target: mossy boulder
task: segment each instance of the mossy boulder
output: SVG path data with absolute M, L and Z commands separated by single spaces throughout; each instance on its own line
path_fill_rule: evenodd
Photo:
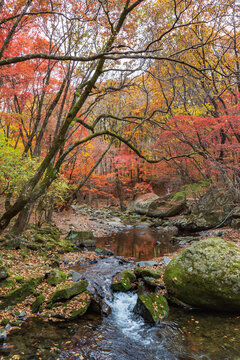
M 65 315 L 65 319 L 67 319 L 72 320 L 76 318 L 84 315 L 88 309 L 90 305 L 91 301 L 88 300 L 84 302 L 79 302 L 78 307 L 79 308 L 74 309 L 67 315 Z M 81 305 L 80 309 L 79 306 L 79 305 Z M 73 305 L 71 304 L 70 304 L 71 306 Z
M 67 320 L 72 320 L 76 318 L 84 315 L 88 309 L 91 303 L 91 299 L 89 294 L 87 293 L 89 292 L 83 292 L 64 303 L 58 304 L 57 305 L 51 312 L 51 316 L 53 317 L 62 319 Z
M 72 283 L 69 285 L 63 287 L 59 287 L 52 295 L 47 304 L 47 307 L 50 308 L 56 303 L 60 302 L 64 302 L 79 294 L 84 293 L 82 292 L 86 291 L 88 285 L 88 281 L 87 280 L 83 280 L 78 283 Z
M 201 213 L 208 213 L 218 211 L 224 211 L 226 216 L 229 213 L 238 202 L 238 198 L 232 189 L 227 190 L 224 188 L 211 187 L 209 190 L 205 192 L 197 202 L 195 202 L 195 205 L 192 205 L 192 213 L 198 214 Z
M 96 240 L 94 237 L 93 233 L 90 231 L 71 230 L 70 231 L 65 239 L 71 241 L 75 246 L 80 247 L 95 247 L 96 245 Z
M 7 270 L 4 266 L 0 266 L 0 280 L 6 279 L 9 275 Z
M 239 213 L 239 207 L 235 205 L 239 202 L 236 196 L 232 190 L 227 191 L 224 189 L 211 188 L 196 202 L 192 202 L 189 206 L 190 215 L 178 217 L 179 218 L 171 220 L 171 224 L 177 226 L 179 229 L 187 231 L 196 231 L 205 230 L 213 228 L 217 226 L 224 226 L 231 223 L 232 218 L 238 218 Z
M 24 300 L 25 298 L 34 293 L 35 289 L 40 283 L 43 279 L 43 277 L 40 277 L 36 279 L 33 278 L 24 282 L 21 286 L 0 297 L 1 300 L 0 305 L 0 309 L 5 309 L 6 307 L 14 305 Z
M 59 269 L 55 269 L 46 274 L 47 280 L 46 278 L 47 283 L 53 286 L 55 286 L 60 283 L 66 280 L 68 275 Z
M 132 283 L 136 280 L 136 278 L 135 274 L 132 273 L 131 270 L 127 269 L 119 273 L 114 276 L 113 281 L 111 287 L 113 291 L 121 291 L 123 292 L 131 290 L 131 289 L 133 285 Z
M 164 280 L 170 299 L 177 303 L 181 302 L 194 307 L 211 309 L 221 311 L 240 312 L 240 249 L 234 243 L 218 238 L 210 238 L 195 243 L 171 260 L 167 266 L 164 275 Z
M 158 324 L 162 319 L 167 317 L 169 312 L 169 308 L 167 300 L 160 294 L 156 293 L 151 293 L 147 294 L 143 294 L 138 296 L 138 299 L 136 304 L 133 310 L 136 314 L 140 315 L 147 321 L 153 323 Z
M 35 313 L 39 312 L 40 308 L 41 310 L 41 305 L 43 304 L 45 300 L 45 296 L 43 294 L 39 294 L 41 295 L 38 295 L 33 303 L 32 302 L 31 309 L 33 313 Z

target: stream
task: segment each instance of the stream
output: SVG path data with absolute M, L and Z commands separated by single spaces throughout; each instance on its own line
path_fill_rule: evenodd
M 8 337 L 5 345 L 0 352 L 0 359 L 6 359 L 18 354 L 18 359 L 41 360 L 52 360 L 56 359 L 65 360 L 83 359 L 88 360 L 193 360 L 203 359 L 218 360 L 240 360 L 240 344 L 239 340 L 240 322 L 240 316 L 199 311 L 195 312 L 185 311 L 171 306 L 169 317 L 161 322 L 160 326 L 152 326 L 144 322 L 142 318 L 132 312 L 137 300 L 137 295 L 133 293 L 119 293 L 111 294 L 110 287 L 112 276 L 117 272 L 129 267 L 134 266 L 134 262 L 126 263 L 118 257 L 110 256 L 94 264 L 83 266 L 76 266 L 72 269 L 79 278 L 87 278 L 94 287 L 98 288 L 98 292 L 103 294 L 106 303 L 111 309 L 111 314 L 102 318 L 96 315 L 90 314 L 78 321 L 66 323 L 51 323 L 35 318 L 29 319 L 22 328 Z M 134 228 L 125 230 L 111 238 L 100 238 L 97 245 L 114 250 L 115 255 L 134 257 L 137 261 L 151 259 L 157 254 L 162 256 L 177 250 L 178 245 L 171 245 L 169 237 L 149 229 L 138 229 Z

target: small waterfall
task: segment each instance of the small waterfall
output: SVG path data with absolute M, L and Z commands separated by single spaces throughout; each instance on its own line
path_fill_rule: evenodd
M 135 340 L 136 341 L 142 341 L 143 339 L 141 332 L 145 329 L 145 325 L 144 320 L 137 316 L 133 313 L 133 309 L 136 304 L 137 300 L 137 294 L 129 293 L 118 293 L 114 295 L 113 303 L 108 302 L 108 304 L 112 309 L 112 314 L 113 320 L 121 331 L 123 335 Z M 144 341 L 145 343 L 145 338 Z
M 79 328 L 77 338 L 75 351 L 82 354 L 83 358 L 87 360 L 102 360 L 106 359 L 117 360 L 177 360 L 184 359 L 175 354 L 183 353 L 181 347 L 178 341 L 168 341 L 178 336 L 176 331 L 163 321 L 161 326 L 156 327 L 145 322 L 142 317 L 136 315 L 133 311 L 137 301 L 137 294 L 130 292 L 111 293 L 111 288 L 112 278 L 116 273 L 132 266 L 134 264 L 124 262 L 121 258 L 111 257 L 99 259 L 97 263 L 78 268 L 74 268 L 76 277 L 76 271 L 81 279 L 87 279 L 102 298 L 106 305 L 111 308 L 111 313 L 107 317 L 103 317 L 102 321 L 96 327 L 87 325 Z M 61 359 L 69 359 L 63 353 Z

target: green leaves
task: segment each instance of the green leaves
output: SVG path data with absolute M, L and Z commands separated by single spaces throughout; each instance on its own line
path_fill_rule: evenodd
M 11 144 L 4 134 L 0 132 L 0 191 L 4 192 L 5 189 L 14 193 L 14 194 L 18 194 L 23 185 L 33 174 L 38 165 L 38 161 L 26 156 L 22 158 L 22 153 L 20 149 L 15 149 Z

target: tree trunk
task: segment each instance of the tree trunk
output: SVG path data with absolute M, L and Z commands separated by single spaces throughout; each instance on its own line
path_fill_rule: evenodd
M 19 214 L 17 219 L 12 229 L 12 233 L 15 235 L 20 235 L 25 229 L 28 224 L 31 215 L 33 210 L 33 204 L 27 204 L 21 211 Z
M 122 184 L 119 178 L 118 171 L 117 169 L 116 171 L 116 187 L 119 200 L 120 206 L 121 211 L 125 211 L 126 209 L 125 205 L 124 205 L 122 189 Z

